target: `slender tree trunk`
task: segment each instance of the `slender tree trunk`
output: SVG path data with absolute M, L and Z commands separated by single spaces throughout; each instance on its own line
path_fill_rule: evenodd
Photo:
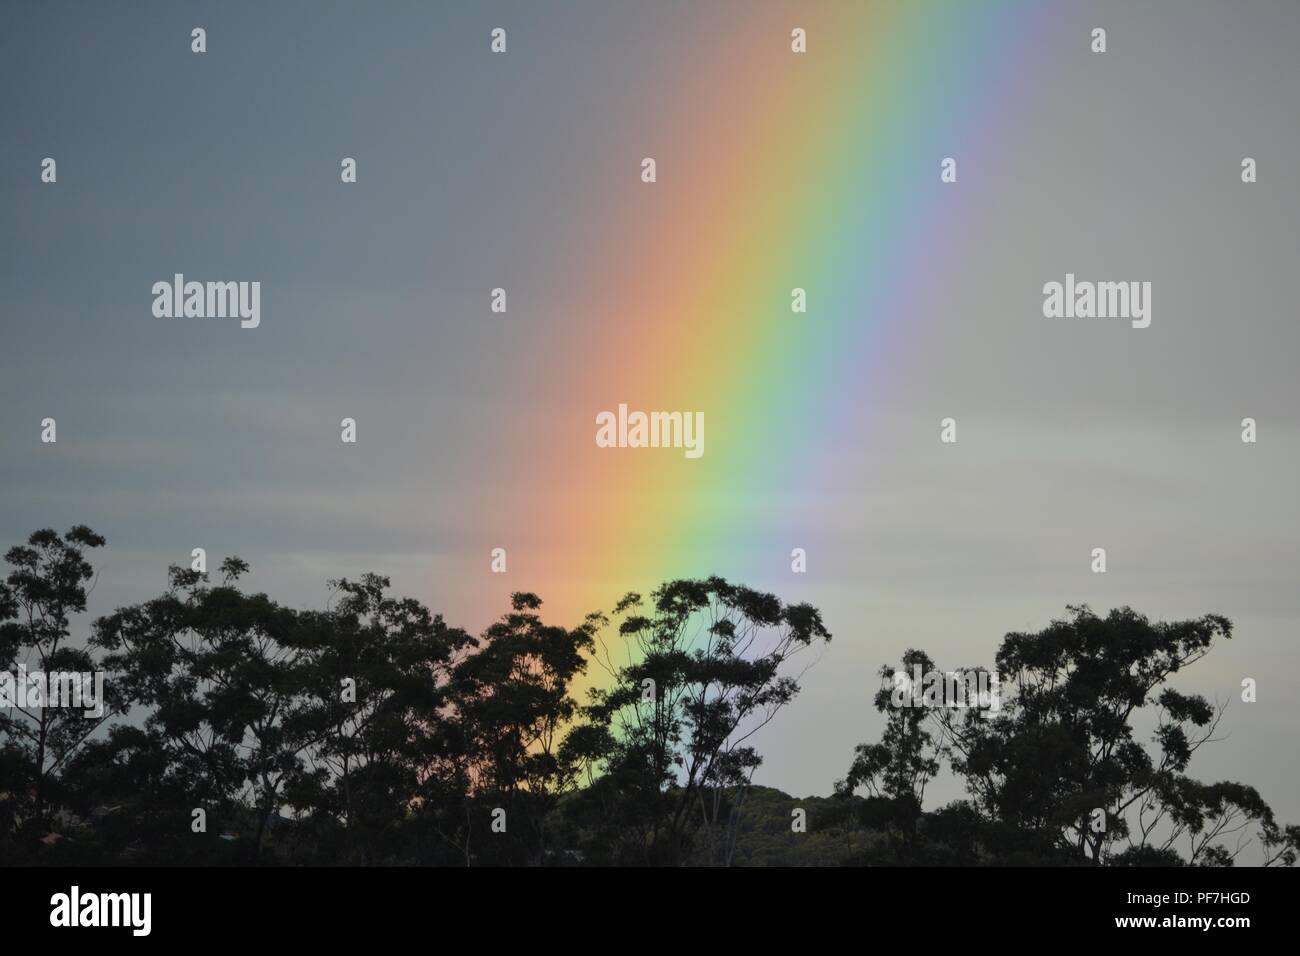
M 46 776 L 44 763 L 45 759 L 48 728 L 46 709 L 42 706 L 40 717 L 37 752 L 35 766 L 35 794 L 34 819 L 39 824 L 43 823 L 45 816 L 46 790 Z

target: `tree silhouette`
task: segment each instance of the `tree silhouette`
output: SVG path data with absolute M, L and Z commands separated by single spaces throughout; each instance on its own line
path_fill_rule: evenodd
M 291 780 L 285 796 L 292 807 L 321 821 L 337 821 L 341 832 L 340 860 L 366 864 L 400 859 L 403 841 L 402 826 L 445 740 L 446 712 L 451 702 L 448 686 L 454 666 L 475 642 L 465 631 L 450 627 L 416 600 L 388 595 L 389 579 L 369 573 L 356 583 L 345 579 L 330 582 L 334 603 L 327 612 L 299 614 L 297 641 L 307 700 L 301 720 L 311 744 L 304 751 L 305 770 Z
M 497 862 L 543 862 L 546 854 L 546 821 L 563 795 L 573 790 L 578 770 L 562 753 L 561 740 L 578 707 L 568 690 L 573 679 L 586 669 L 586 655 L 594 646 L 595 619 L 573 629 L 545 625 L 537 612 L 543 602 L 533 593 L 512 594 L 512 610 L 485 631 L 479 652 L 465 657 L 452 674 L 457 734 L 468 755 L 470 794 L 478 805 L 504 811 L 510 840 L 480 839 L 480 854 Z
M 1213 738 L 1224 711 L 1198 695 L 1186 695 L 1166 685 L 1175 674 L 1206 656 L 1218 638 L 1232 638 L 1232 623 L 1217 614 L 1180 622 L 1154 623 L 1126 606 L 1100 618 L 1081 605 L 1037 633 L 1007 633 L 995 659 L 1003 687 L 1010 688 L 997 717 L 951 704 L 889 717 L 882 744 L 859 747 L 848 784 L 883 778 L 892 795 L 940 755 L 947 758 L 972 795 L 969 807 L 947 809 L 944 838 L 992 861 L 1012 862 L 1228 865 L 1242 852 L 1244 830 L 1257 825 L 1268 863 L 1294 862 L 1296 827 L 1279 828 L 1268 806 L 1253 788 L 1232 782 L 1205 785 L 1185 775 L 1193 754 Z M 1153 751 L 1135 739 L 1132 717 L 1142 708 L 1151 708 L 1156 720 Z M 936 731 L 936 743 L 912 725 L 923 712 Z M 964 819 L 965 833 L 954 833 L 951 823 Z M 1232 848 L 1216 841 L 1235 838 Z M 1174 848 L 1185 842 L 1185 858 Z M 918 651 L 908 656 L 929 663 Z
M 902 668 L 886 666 L 880 670 L 882 684 L 873 701 L 876 710 L 886 716 L 886 727 L 879 743 L 857 745 L 847 777 L 835 785 L 836 793 L 846 795 L 865 787 L 871 795 L 862 818 L 891 834 L 898 834 L 897 858 L 900 862 L 909 858 L 916 838 L 926 787 L 939 771 L 933 736 L 927 729 L 927 711 L 920 706 L 894 707 L 894 696 L 900 675 L 905 681 L 918 666 L 923 673 L 935 671 L 934 663 L 923 652 L 909 649 L 902 657 Z
M 260 857 L 265 832 L 280 804 L 285 786 L 303 771 L 302 755 L 315 741 L 307 712 L 306 681 L 297 615 L 262 594 L 243 594 L 236 585 L 249 566 L 235 557 L 221 564 L 222 583 L 212 588 L 200 572 L 172 567 L 168 593 L 144 604 L 119 610 L 97 622 L 92 643 L 108 652 L 107 664 L 122 675 L 118 681 L 131 700 L 151 709 L 142 735 L 128 731 L 115 739 L 123 747 L 153 749 L 165 758 L 171 783 L 193 800 L 194 808 L 228 813 L 235 805 L 247 805 L 255 811 L 253 858 Z
M 915 648 L 882 670 L 874 704 L 886 722 L 880 741 L 859 745 L 832 798 L 792 798 L 752 782 L 761 761 L 754 736 L 797 696 L 800 676 L 831 637 L 817 610 L 717 578 L 667 581 L 644 600 L 635 593 L 572 628 L 544 622 L 537 594 L 515 593 L 505 614 L 474 638 L 413 599 L 394 596 L 381 575 L 331 581 L 324 610 L 294 610 L 239 586 L 249 567 L 237 557 L 224 560 L 214 585 L 205 573 L 172 567 L 164 594 L 95 620 L 85 642 L 71 634 L 94 573 L 86 554 L 105 542 L 78 526 L 62 536 L 44 529 L 5 555 L 12 568 L 0 588 L 0 653 L 10 668 L 110 672 L 102 718 L 66 708 L 21 708 L 0 717 L 0 853 L 11 862 L 530 865 L 804 863 L 1232 865 L 1254 834 L 1266 865 L 1294 865 L 1300 852 L 1300 827 L 1281 825 L 1255 788 L 1236 782 L 1203 783 L 1187 774 L 1193 754 L 1214 737 L 1223 709 L 1170 684 L 1233 630 L 1222 616 L 1158 624 L 1125 607 L 1100 618 L 1083 606 L 1039 632 L 1007 634 L 995 658 L 1006 693 L 995 718 L 946 700 L 900 707 L 899 688 L 936 665 Z M 945 761 L 965 783 L 970 798 L 926 811 L 926 789 Z M 573 687 L 594 661 L 607 677 L 580 705 Z M 1144 710 L 1155 719 L 1151 742 L 1139 741 L 1133 718 Z M 808 832 L 791 829 L 795 809 L 807 813 Z
M 628 653 L 625 663 L 615 665 L 606 645 L 603 661 L 614 682 L 610 689 L 595 689 L 585 710 L 586 730 L 572 738 L 572 759 L 586 766 L 594 782 L 583 808 L 593 812 L 600 845 L 613 848 L 613 860 L 640 857 L 645 863 L 678 864 L 687 857 L 692 835 L 702 830 L 708 840 L 707 860 L 726 863 L 732 855 L 741 805 L 760 757 L 747 741 L 799 692 L 797 680 L 781 670 L 795 655 L 831 638 L 817 610 L 806 604 L 784 605 L 774 596 L 716 579 L 671 581 L 654 592 L 649 616 L 640 613 L 642 597 L 629 593 L 614 610 L 624 616 L 618 630 Z
M 77 525 L 61 536 L 48 528 L 32 533 L 25 546 L 12 547 L 4 556 L 12 570 L 0 587 L 0 665 L 16 686 L 26 672 L 70 690 L 69 681 L 82 682 L 82 676 L 103 669 L 87 650 L 70 645 L 70 616 L 86 611 L 87 584 L 94 574 L 85 552 L 104 545 L 104 539 L 86 527 Z M 60 799 L 61 772 L 100 727 L 121 707 L 121 699 L 112 685 L 105 687 L 102 713 L 96 716 L 83 709 L 64 706 L 27 706 L 20 695 L 14 707 L 0 708 L 0 776 L 5 782 L 0 799 L 0 813 L 42 834 L 49 826 L 51 805 Z

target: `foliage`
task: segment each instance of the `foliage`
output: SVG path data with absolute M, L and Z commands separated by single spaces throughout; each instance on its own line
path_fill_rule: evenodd
M 1300 854 L 1300 827 L 1281 825 L 1255 788 L 1237 782 L 1202 783 L 1187 774 L 1194 752 L 1213 739 L 1223 708 L 1174 689 L 1170 681 L 1233 631 L 1222 616 L 1156 624 L 1125 607 L 1100 618 L 1082 607 L 1038 633 L 1008 633 L 995 659 L 1007 694 L 995 719 L 953 706 L 899 707 L 893 695 L 902 677 L 935 664 L 919 649 L 883 669 L 874 704 L 886 724 L 879 742 L 860 744 L 833 796 L 793 798 L 752 781 L 762 762 L 754 736 L 798 696 L 800 676 L 831 638 L 818 610 L 717 578 L 668 581 L 644 600 L 636 593 L 572 628 L 545 622 L 539 596 L 516 592 L 502 617 L 474 638 L 413 599 L 395 597 L 381 575 L 332 581 L 325 610 L 296 610 L 240 586 L 250 568 L 237 557 L 224 560 L 215 583 L 203 572 L 172 567 L 162 595 L 94 620 L 85 640 L 72 635 L 95 575 L 87 554 L 105 541 L 80 525 L 61 535 L 43 529 L 5 555 L 11 569 L 0 588 L 0 657 L 9 669 L 107 673 L 104 712 L 22 707 L 0 714 L 0 856 L 13 863 L 600 865 L 976 865 L 996 863 L 1231 866 L 1254 834 L 1266 864 L 1291 866 Z M 945 762 L 964 780 L 970 798 L 926 811 L 926 790 Z M 607 678 L 580 704 L 575 686 L 594 663 Z M 1144 710 L 1155 717 L 1151 744 L 1138 741 L 1133 718 Z

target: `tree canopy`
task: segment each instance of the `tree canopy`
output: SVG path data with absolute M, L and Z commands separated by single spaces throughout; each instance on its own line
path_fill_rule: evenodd
M 921 701 L 910 675 L 937 671 L 930 656 L 912 648 L 883 670 L 873 703 L 885 721 L 879 742 L 859 744 L 831 796 L 795 798 L 756 784 L 759 732 L 799 697 L 801 677 L 832 640 L 819 610 L 718 578 L 667 581 L 647 596 L 633 593 L 571 627 L 545 620 L 539 595 L 516 592 L 501 617 L 475 637 L 413 599 L 396 596 L 380 574 L 330 581 L 324 609 L 298 610 L 244 587 L 249 565 L 231 556 L 213 574 L 173 566 L 161 595 L 102 616 L 74 635 L 95 578 L 90 556 L 105 540 L 80 525 L 62 535 L 43 529 L 4 555 L 10 571 L 0 586 L 0 670 L 104 675 L 102 706 L 94 710 L 30 703 L 0 711 L 0 858 L 17 863 L 596 865 L 961 864 L 1230 865 L 1255 843 L 1267 865 L 1295 863 L 1300 829 L 1280 824 L 1255 788 L 1236 782 L 1205 783 L 1189 775 L 1193 755 L 1214 740 L 1224 707 L 1173 687 L 1175 678 L 1234 632 L 1220 615 L 1160 624 L 1124 607 L 1100 617 L 1079 606 L 1040 632 L 1006 634 L 993 662 L 1004 692 L 996 716 L 952 697 Z M 926 810 L 926 788 L 946 766 L 964 782 L 968 797 Z M 1134 727 L 1145 712 L 1156 727 L 1147 742 Z

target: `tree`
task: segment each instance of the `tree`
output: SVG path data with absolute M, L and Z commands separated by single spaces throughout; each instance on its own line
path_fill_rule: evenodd
M 285 786 L 303 772 L 302 754 L 316 742 L 307 709 L 305 672 L 298 664 L 301 653 L 298 615 L 262 594 L 243 594 L 236 583 L 248 569 L 247 563 L 232 557 L 221 563 L 222 584 L 210 588 L 206 574 L 172 566 L 168 591 L 157 599 L 117 611 L 97 622 L 93 643 L 108 652 L 107 662 L 122 673 L 121 684 L 131 699 L 151 709 L 142 735 L 128 732 L 117 739 L 137 752 L 153 750 L 162 755 L 167 790 L 191 801 L 193 808 L 232 814 L 245 805 L 255 810 L 252 858 L 260 857 L 267 827 L 276 822 Z
M 919 816 L 905 851 L 916 862 L 1083 863 L 1125 865 L 1230 865 L 1245 847 L 1251 827 L 1257 828 L 1266 865 L 1295 863 L 1300 828 L 1280 826 L 1256 789 L 1235 782 L 1202 783 L 1185 774 L 1194 753 L 1213 738 L 1224 708 L 1167 686 L 1174 675 L 1207 655 L 1217 639 L 1232 637 L 1232 623 L 1217 614 L 1181 622 L 1155 623 L 1126 607 L 1099 618 L 1083 605 L 1036 633 L 1007 633 L 995 659 L 1003 694 L 998 715 L 949 703 L 888 713 L 885 733 L 879 744 L 860 745 L 842 792 L 863 784 L 883 797 L 915 807 L 938 757 L 946 757 L 965 783 L 972 800 Z M 1145 707 L 1155 716 L 1154 750 L 1136 740 L 1132 720 Z M 923 653 L 910 650 L 903 661 L 934 669 Z M 924 718 L 937 733 L 933 736 L 918 725 Z
M 1187 840 L 1186 862 L 1196 865 L 1229 865 L 1245 845 L 1243 830 L 1259 825 L 1263 841 L 1285 856 L 1285 836 L 1274 825 L 1272 811 L 1253 788 L 1228 781 L 1207 785 L 1185 775 L 1194 753 L 1214 738 L 1224 707 L 1167 686 L 1173 676 L 1206 656 L 1218 639 L 1232 638 L 1232 622 L 1216 614 L 1179 622 L 1153 622 L 1129 608 L 1115 609 L 1103 619 L 1080 605 L 1038 633 L 1008 633 L 997 655 L 997 670 L 1013 692 L 998 720 L 985 720 L 948 710 L 940 713 L 946 749 L 981 810 L 1032 838 L 1042 857 L 1105 862 L 1116 847 L 1124 847 L 1116 863 L 1165 860 L 1178 842 Z M 1134 738 L 1132 719 L 1141 708 L 1149 708 L 1154 716 L 1153 751 Z M 1231 836 L 1239 838 L 1231 849 L 1216 841 Z
M 543 602 L 533 593 L 513 593 L 510 611 L 486 630 L 478 651 L 459 662 L 452 676 L 459 739 L 467 756 L 468 798 L 478 806 L 480 815 L 487 810 L 504 810 L 511 840 L 480 842 L 480 856 L 502 862 L 544 862 L 547 852 L 546 821 L 562 796 L 573 789 L 578 779 L 577 769 L 560 747 L 563 736 L 578 708 L 569 691 L 572 681 L 586 669 L 586 654 L 592 650 L 599 618 L 591 618 L 575 629 L 544 624 L 537 612 Z M 460 837 L 468 841 L 473 826 L 470 819 Z
M 915 843 L 926 786 L 938 774 L 939 766 L 932 735 L 926 728 L 928 713 L 923 706 L 896 706 L 896 690 L 918 667 L 922 673 L 934 673 L 934 664 L 924 652 L 908 649 L 903 656 L 901 669 L 886 665 L 879 671 L 882 683 L 874 698 L 875 709 L 886 717 L 886 726 L 879 743 L 857 745 L 852 763 L 845 779 L 836 783 L 835 793 L 850 796 L 859 788 L 866 788 L 871 798 L 862 808 L 864 817 L 899 834 L 900 844 L 895 852 L 899 863 L 908 858 Z
M 1189 696 L 1165 686 L 1171 676 L 1205 656 L 1219 637 L 1231 638 L 1231 622 L 1215 614 L 1184 622 L 1154 623 L 1128 608 L 1116 609 L 1100 619 L 1085 606 L 1069 608 L 1069 618 L 1053 622 L 1040 633 L 1008 633 L 996 657 L 998 674 L 1014 690 L 999 719 L 989 720 L 971 712 L 941 711 L 946 748 L 980 808 L 1032 837 L 1042 853 L 1078 854 L 1100 863 L 1108 844 L 1130 835 L 1128 812 L 1137 812 L 1138 846 L 1148 839 L 1156 820 L 1174 808 L 1173 796 L 1194 751 L 1212 738 L 1221 712 L 1199 696 Z M 1134 739 L 1131 719 L 1136 710 L 1149 705 L 1157 708 L 1156 756 Z
M 575 807 L 595 833 L 592 844 L 615 861 L 630 859 L 669 865 L 685 862 L 697 832 L 705 835 L 704 860 L 727 864 L 733 856 L 745 794 L 761 758 L 748 741 L 798 693 L 798 679 L 781 671 L 801 652 L 831 639 L 818 611 L 807 604 L 783 605 L 776 597 L 716 578 L 670 581 L 655 591 L 649 615 L 641 614 L 641 595 L 629 594 L 614 609 L 623 618 L 618 629 L 627 654 L 617 665 L 606 646 L 602 662 L 613 680 L 612 688 L 591 690 L 591 702 L 583 709 L 585 726 L 568 740 L 570 759 L 585 767 L 594 785 Z
M 336 603 L 326 612 L 300 614 L 298 647 L 306 697 L 301 722 L 312 744 L 303 751 L 307 770 L 294 778 L 285 796 L 301 811 L 341 823 L 343 840 L 338 856 L 344 861 L 377 862 L 376 853 L 391 861 L 402 852 L 402 827 L 420 794 L 422 781 L 437 757 L 448 710 L 450 674 L 466 648 L 476 643 L 467 633 L 446 623 L 416 600 L 391 597 L 388 578 L 366 573 L 357 583 L 345 579 L 329 582 Z
M 87 586 L 94 573 L 85 553 L 104 544 L 104 537 L 79 524 L 61 536 L 49 528 L 33 532 L 25 546 L 12 547 L 4 557 L 12 569 L 0 589 L 0 663 L 16 689 L 24 674 L 37 678 L 47 691 L 80 692 L 87 703 L 95 696 L 93 674 L 104 668 L 86 648 L 71 645 L 70 616 L 86 611 Z M 93 735 L 123 704 L 111 681 L 102 681 L 103 699 L 95 702 L 100 712 L 39 696 L 30 706 L 24 693 L 14 708 L 0 708 L 0 769 L 4 770 L 5 794 L 0 794 L 0 810 L 41 833 L 49 825 L 51 811 L 60 798 L 59 775 Z

